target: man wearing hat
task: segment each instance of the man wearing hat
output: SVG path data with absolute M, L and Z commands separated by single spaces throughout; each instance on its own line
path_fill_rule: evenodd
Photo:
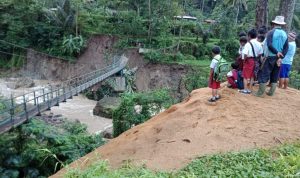
M 294 32 L 290 32 L 288 35 L 288 37 L 289 45 L 287 54 L 283 58 L 280 70 L 280 74 L 279 87 L 280 88 L 286 89 L 288 87 L 289 75 L 293 61 L 294 56 L 296 52 L 296 45 L 295 41 L 296 37 L 296 33 Z
M 286 33 L 281 27 L 287 24 L 284 21 L 284 17 L 282 16 L 276 16 L 275 20 L 272 21 L 272 25 L 273 29 L 267 33 L 267 36 L 265 42 L 266 47 L 264 53 L 266 59 L 262 65 L 261 69 L 258 74 L 259 89 L 257 93 L 255 93 L 256 96 L 261 97 L 265 93 L 266 85 L 266 84 L 269 80 L 271 84 L 271 86 L 270 90 L 266 93 L 268 94 L 266 95 L 273 96 L 277 86 L 277 82 L 279 77 L 280 66 L 282 61 L 282 59 L 286 54 L 288 50 L 288 37 Z

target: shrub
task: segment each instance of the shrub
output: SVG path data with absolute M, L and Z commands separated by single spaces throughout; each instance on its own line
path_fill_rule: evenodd
M 300 73 L 296 72 L 297 71 L 292 71 L 290 75 L 290 86 L 297 89 L 300 89 Z
M 210 73 L 203 68 L 195 68 L 194 70 L 187 74 L 184 78 L 184 80 L 185 88 L 190 92 L 196 89 L 206 87 L 208 86 L 208 74 Z
M 74 56 L 79 54 L 81 50 L 84 46 L 84 41 L 81 35 L 73 37 L 75 36 L 71 35 L 67 36 L 69 37 L 64 37 L 63 43 L 62 45 L 63 49 L 62 47 L 64 53 L 69 55 L 70 56 Z
M 144 55 L 145 59 L 149 60 L 149 61 L 154 63 L 158 62 L 162 62 L 164 57 L 164 56 L 161 52 L 157 51 L 150 51 L 149 53 L 145 53 Z
M 122 100 L 120 105 L 113 113 L 113 120 L 114 136 L 116 137 L 127 130 L 134 126 L 142 123 L 149 119 L 154 115 L 160 112 L 162 109 L 167 108 L 173 103 L 173 101 L 168 90 L 158 90 L 154 91 L 142 93 L 126 93 L 121 96 Z M 135 106 L 140 106 L 141 110 L 136 112 Z
M 237 54 L 237 49 L 239 48 L 239 44 L 238 40 L 232 38 L 232 39 L 221 40 L 218 44 L 221 48 L 221 54 L 225 59 L 230 61 L 230 59 L 233 60 L 236 58 Z
M 68 164 L 82 156 L 83 156 L 99 146 L 103 144 L 102 138 L 100 136 L 90 135 L 87 133 L 86 126 L 76 122 L 66 122 L 59 126 L 52 126 L 41 120 L 33 119 L 14 130 L 0 135 L 0 162 L 1 164 L 0 175 L 5 175 L 9 177 L 13 177 L 18 175 L 22 177 L 30 177 L 47 176 L 51 175 L 64 165 Z

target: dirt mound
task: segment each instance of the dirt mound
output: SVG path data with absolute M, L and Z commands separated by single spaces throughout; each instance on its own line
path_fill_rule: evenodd
M 191 160 L 198 156 L 222 152 L 246 150 L 251 148 L 262 147 L 269 147 L 286 142 L 298 140 L 300 137 L 300 112 L 299 108 L 300 102 L 300 91 L 292 89 L 284 90 L 278 89 L 274 97 L 257 98 L 251 95 L 246 95 L 238 93 L 237 91 L 226 88 L 222 89 L 222 98 L 216 105 L 208 105 L 207 100 L 210 95 L 210 90 L 207 88 L 194 90 L 188 99 L 172 107 L 143 124 L 135 127 L 119 136 L 100 148 L 71 164 L 71 167 L 79 166 L 83 168 L 87 166 L 94 161 L 96 157 L 109 160 L 112 167 L 117 167 L 129 160 L 136 164 L 145 164 L 148 168 L 156 170 L 172 170 L 181 168 L 188 164 Z M 61 171 L 53 177 L 60 177 L 64 171 Z

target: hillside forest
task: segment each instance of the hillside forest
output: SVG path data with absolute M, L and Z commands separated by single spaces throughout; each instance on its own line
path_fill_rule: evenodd
M 239 34 L 254 29 L 260 29 L 271 30 L 270 22 L 278 15 L 284 15 L 287 23 L 285 30 L 288 32 L 292 31 L 297 33 L 297 51 L 290 76 L 290 86 L 300 90 L 300 0 L 50 0 L 0 0 L 0 72 L 7 73 L 18 70 L 24 65 L 28 50 L 32 49 L 41 53 L 72 63 L 86 50 L 88 40 L 95 35 L 102 35 L 118 37 L 118 41 L 114 46 L 113 54 L 136 48 L 142 48 L 150 50 L 142 56 L 150 63 L 179 64 L 193 67 L 195 72 L 185 78 L 189 92 L 198 88 L 207 87 L 207 79 L 212 47 L 217 44 L 222 50 L 222 56 L 229 61 L 234 61 L 238 55 L 239 43 Z M 64 121 L 58 125 L 52 125 L 37 119 L 33 119 L 25 124 L 0 136 L 0 177 L 48 177 L 70 163 L 104 144 L 105 140 L 98 135 L 89 134 L 85 125 Z M 184 169 L 176 173 L 153 173 L 145 169 L 139 169 L 128 166 L 110 173 L 106 163 L 102 162 L 86 172 L 81 173 L 71 172 L 66 177 L 88 177 L 92 175 L 107 175 L 111 177 L 131 177 L 132 175 L 150 177 L 196 177 L 207 173 L 207 177 L 214 176 L 215 169 L 230 167 L 223 172 L 244 170 L 244 166 L 236 167 L 230 163 L 244 159 L 247 164 L 258 170 L 262 168 L 275 174 L 264 174 L 268 177 L 276 176 L 283 177 L 282 172 L 297 176 L 297 170 L 299 175 L 299 143 L 274 149 L 270 151 L 260 150 L 251 151 L 246 153 L 218 155 L 200 158 Z M 130 92 L 123 94 L 121 105 L 113 114 L 115 137 L 136 125 L 144 122 L 153 116 L 149 110 L 138 116 L 134 115 L 132 108 L 137 102 L 145 108 L 154 103 L 158 104 L 158 109 L 166 108 L 179 101 L 171 97 L 166 89 L 141 93 Z M 280 154 L 285 161 L 276 161 L 272 160 L 273 153 Z M 244 177 L 264 177 L 247 170 Z M 202 168 L 209 165 L 209 173 Z M 217 168 L 205 163 L 213 162 Z M 239 174 L 230 174 L 235 177 L 244 176 Z M 0 102 L 0 112 L 4 104 Z M 130 123 L 124 126 L 123 122 Z

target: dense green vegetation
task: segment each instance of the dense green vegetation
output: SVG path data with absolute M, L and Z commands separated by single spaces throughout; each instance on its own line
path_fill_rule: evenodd
M 101 137 L 96 135 L 91 135 L 87 133 L 86 126 L 76 122 L 68 122 L 66 121 L 62 124 L 55 126 L 45 122 L 42 120 L 32 119 L 27 123 L 9 132 L 0 135 L 0 177 L 5 178 L 30 177 L 30 178 L 37 177 L 45 177 L 51 175 L 57 171 L 63 166 L 68 164 L 82 156 L 90 152 L 104 143 Z
M 23 58 L 26 54 L 26 50 L 20 47 L 31 48 L 56 56 L 60 56 L 67 59 L 72 59 L 77 56 L 81 52 L 85 45 L 85 41 L 94 34 L 102 34 L 119 36 L 121 40 L 118 48 L 142 46 L 143 47 L 153 49 L 153 53 L 145 57 L 156 61 L 190 59 L 200 59 L 209 58 L 211 46 L 218 43 L 223 49 L 223 55 L 229 58 L 234 58 L 236 53 L 237 41 L 236 42 L 238 32 L 248 29 L 254 25 L 256 1 L 240 1 L 244 3 L 232 3 L 232 1 L 217 1 L 209 0 L 203 3 L 198 0 L 184 0 L 163 1 L 153 0 L 149 1 L 127 0 L 116 0 L 112 1 L 104 0 L 59 0 L 47 1 L 25 0 L 21 1 L 13 0 L 4 0 L 0 2 L 0 39 L 21 46 L 19 47 L 1 41 L 0 43 L 1 59 L 1 66 L 11 67 L 15 65 L 15 62 L 8 64 L 12 58 Z M 279 5 L 279 0 L 270 2 L 270 20 L 274 17 Z M 189 15 L 197 17 L 197 21 L 173 18 L 177 15 Z M 299 8 L 296 8 L 293 28 L 299 30 L 299 21 L 297 17 L 300 13 Z M 217 22 L 212 24 L 203 22 L 206 19 L 212 19 Z
M 143 47 L 151 51 L 145 54 L 145 58 L 152 62 L 175 63 L 194 66 L 194 70 L 184 78 L 186 87 L 189 91 L 207 85 L 208 66 L 210 62 L 212 46 L 217 45 L 221 46 L 223 55 L 229 62 L 235 59 L 238 47 L 237 34 L 241 31 L 246 31 L 254 26 L 255 18 L 256 1 L 244 0 L 239 1 L 231 0 L 218 1 L 214 0 L 151 0 L 147 1 L 137 0 L 5 0 L 0 0 L 0 68 L 21 68 L 29 48 L 67 60 L 75 60 L 85 49 L 87 40 L 95 34 L 112 35 L 119 37 L 119 41 L 115 48 L 120 51 L 129 48 Z M 11 132 L 0 135 L 0 177 L 26 177 L 48 176 L 57 170 L 63 165 L 67 164 L 97 147 L 103 143 L 101 137 L 88 135 L 84 126 L 76 123 L 67 123 L 60 126 L 53 126 L 46 124 L 42 121 L 34 119 Z M 257 150 L 244 153 L 233 153 L 203 157 L 196 160 L 184 169 L 176 173 L 155 173 L 145 169 L 128 166 L 116 171 L 110 171 L 105 162 L 101 162 L 82 172 L 78 171 L 71 171 L 68 177 L 89 177 L 93 176 L 114 177 L 226 177 L 283 177 L 284 175 L 299 176 L 299 144 L 280 147 L 275 150 Z M 144 93 L 127 93 L 122 96 L 122 105 L 113 113 L 114 135 L 116 136 L 136 125 L 146 121 L 154 114 L 174 103 L 166 90 Z M 291 86 L 300 89 L 300 58 L 298 54 L 295 58 L 291 79 Z M 300 0 L 296 5 L 292 29 L 300 33 Z M 271 0 L 269 4 L 269 22 L 278 13 L 280 0 Z M 111 87 L 104 87 L 95 94 L 100 98 L 111 93 Z M 198 20 L 190 20 L 174 18 L 181 15 L 195 16 Z M 136 112 L 134 107 L 138 105 L 142 108 L 140 112 Z M 206 19 L 212 19 L 216 23 L 205 23 Z M 0 109 L 6 106 L 0 102 Z M 93 97 L 91 92 L 88 96 Z
M 168 108 L 174 102 L 170 94 L 167 90 L 159 90 L 155 91 L 141 93 L 126 93 L 121 96 L 122 100 L 120 105 L 113 113 L 113 128 L 115 137 L 136 125 L 140 124 L 151 118 L 151 116 L 155 115 L 163 109 Z
M 234 152 L 200 157 L 191 162 L 188 166 L 176 172 L 154 172 L 142 167 L 137 168 L 137 167 L 126 165 L 119 169 L 115 170 L 110 169 L 105 161 L 100 161 L 95 163 L 91 166 L 84 170 L 69 170 L 65 178 L 85 178 L 96 177 L 117 178 L 121 177 L 126 178 L 136 178 L 140 177 L 149 178 L 196 178 L 201 177 L 205 178 L 218 177 L 222 178 L 229 177 L 245 177 L 249 178 L 262 177 L 270 178 L 281 177 L 300 177 L 300 144 L 288 144 L 277 148 L 268 150 L 260 149 L 252 150 L 238 153 Z

